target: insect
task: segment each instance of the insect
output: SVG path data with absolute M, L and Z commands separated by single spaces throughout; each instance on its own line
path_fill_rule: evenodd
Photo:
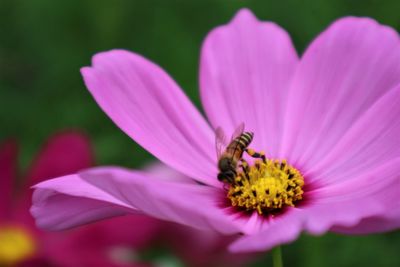
M 253 140 L 254 133 L 250 132 L 244 132 L 244 123 L 241 123 L 235 130 L 230 140 L 228 141 L 226 136 L 223 131 L 221 127 L 218 127 L 216 131 L 216 148 L 218 161 L 218 165 L 219 173 L 217 177 L 219 181 L 224 182 L 230 184 L 234 183 L 234 180 L 237 175 L 237 171 L 238 162 L 241 161 L 242 162 L 242 166 L 244 169 L 249 166 L 242 158 L 245 151 L 247 152 L 247 148 Z

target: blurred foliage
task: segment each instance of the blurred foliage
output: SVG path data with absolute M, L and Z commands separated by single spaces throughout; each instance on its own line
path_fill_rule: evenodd
M 70 128 L 84 129 L 93 140 L 99 164 L 117 164 L 129 167 L 139 167 L 152 157 L 118 129 L 99 108 L 85 88 L 78 69 L 90 63 L 91 56 L 99 51 L 115 48 L 124 48 L 135 51 L 154 61 L 167 70 L 182 87 L 200 109 L 197 80 L 199 50 L 203 39 L 209 30 L 218 25 L 226 23 L 240 7 L 249 7 L 260 19 L 274 21 L 282 26 L 290 33 L 300 54 L 314 37 L 336 18 L 347 15 L 369 16 L 400 30 L 400 1 L 354 0 L 313 1 L 309 0 L 257 1 L 127 1 L 96 1 L 74 0 L 64 1 L 42 0 L 33 1 L 13 0 L 1 0 L 0 5 L 0 140 L 11 136 L 19 139 L 23 148 L 21 162 L 25 165 L 48 135 L 59 129 Z M 295 243 L 284 247 L 284 255 L 287 266 L 400 266 L 400 258 L 398 251 L 400 244 L 400 232 L 358 237 L 341 236 L 329 234 L 321 238 L 305 236 Z M 267 266 L 263 260 L 258 266 Z

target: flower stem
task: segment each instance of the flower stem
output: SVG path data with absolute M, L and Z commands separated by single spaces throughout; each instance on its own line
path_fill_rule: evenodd
M 273 267 L 283 267 L 283 262 L 282 257 L 281 248 L 282 247 L 278 246 L 274 248 L 273 247 L 272 251 Z

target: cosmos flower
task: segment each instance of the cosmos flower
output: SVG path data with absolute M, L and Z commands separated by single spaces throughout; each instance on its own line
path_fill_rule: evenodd
M 18 144 L 11 140 L 3 143 L 0 147 L 0 260 L 0 266 L 60 266 L 64 267 L 91 266 L 111 266 L 115 267 L 130 266 L 150 266 L 152 265 L 135 263 L 127 264 L 127 259 L 115 255 L 124 248 L 131 251 L 143 249 L 150 245 L 158 236 L 161 226 L 159 221 L 143 216 L 134 216 L 117 218 L 82 227 L 73 231 L 58 233 L 50 233 L 41 231 L 36 228 L 33 219 L 29 213 L 31 202 L 32 193 L 29 186 L 48 178 L 75 172 L 93 165 L 93 158 L 89 141 L 85 136 L 76 132 L 64 132 L 55 135 L 48 140 L 33 162 L 23 179 L 18 179 L 20 183 L 17 188 L 17 171 Z M 131 229 L 134 224 L 136 229 Z
M 400 45 L 398 33 L 368 18 L 349 17 L 337 20 L 315 39 L 299 58 L 287 33 L 273 22 L 259 22 L 249 10 L 240 10 L 229 24 L 215 29 L 207 37 L 202 47 L 200 66 L 200 89 L 201 99 L 210 126 L 173 80 L 158 66 L 137 54 L 121 50 L 114 50 L 94 55 L 92 66 L 81 69 L 85 84 L 101 108 L 126 134 L 167 165 L 192 178 L 194 182 L 168 181 L 159 176 L 117 167 L 100 167 L 36 184 L 31 211 L 39 227 L 49 230 L 61 230 L 105 218 L 141 212 L 157 218 L 237 237 L 230 247 L 231 251 L 262 251 L 294 240 L 304 231 L 314 235 L 320 235 L 328 231 L 349 234 L 365 234 L 392 230 L 400 227 L 400 183 L 399 179 L 400 159 L 399 137 L 400 133 Z M 243 154 L 249 165 L 248 170 L 238 170 L 233 182 L 225 185 L 218 180 L 218 160 L 215 154 L 215 130 L 219 127 L 230 135 L 243 121 L 247 130 L 255 133 L 251 148 L 257 152 L 265 151 L 267 161 L 254 160 Z

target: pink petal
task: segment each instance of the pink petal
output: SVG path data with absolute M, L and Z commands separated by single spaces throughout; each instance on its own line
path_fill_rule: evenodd
M 298 61 L 298 57 L 288 34 L 276 24 L 269 22 L 260 22 L 248 9 L 241 9 L 229 24 L 217 28 L 208 35 L 203 46 L 201 56 L 200 81 L 202 102 L 208 117 L 215 128 L 219 126 L 223 127 L 226 132 L 230 134 L 241 122 L 245 122 L 247 130 L 255 131 L 255 137 L 253 145 L 261 149 L 266 149 L 269 153 L 276 154 L 281 134 L 283 113 L 285 109 L 289 83 Z
M 65 194 L 63 192 L 52 189 L 53 183 L 65 184 L 70 187 L 72 182 L 80 182 L 72 176 L 64 176 L 56 181 L 50 180 L 37 185 L 33 195 L 31 213 L 35 220 L 38 227 L 44 230 L 57 231 L 71 228 L 104 219 L 128 214 L 130 212 L 129 208 L 124 208 L 123 204 L 116 200 L 114 201 L 120 205 L 115 204 L 110 200 L 102 201 L 98 199 L 86 197 L 82 197 Z M 92 189 L 92 193 L 94 192 L 99 195 L 97 197 L 101 199 L 101 192 L 96 192 Z M 51 181 L 50 185 L 46 184 Z M 109 196 L 105 196 L 106 200 Z
M 345 135 L 333 148 L 331 152 L 320 163 L 313 166 L 311 170 L 305 174 L 320 185 L 326 185 L 349 180 L 382 164 L 400 156 L 400 147 L 398 146 L 400 139 L 400 85 L 387 93 L 362 115 L 360 119 L 349 129 Z
M 86 85 L 99 105 L 122 130 L 142 146 L 166 164 L 197 180 L 210 185 L 221 186 L 216 177 L 216 165 L 214 141 L 214 134 L 204 119 L 174 81 L 158 66 L 140 56 L 130 52 L 121 50 L 114 50 L 97 54 L 93 59 L 93 66 L 81 69 Z
M 65 131 L 54 135 L 48 139 L 34 160 L 24 180 L 25 184 L 21 188 L 20 193 L 17 199 L 13 214 L 13 218 L 18 221 L 23 222 L 28 226 L 34 227 L 33 219 L 29 212 L 29 209 L 31 205 L 32 193 L 30 186 L 46 179 L 73 173 L 89 167 L 93 165 L 93 156 L 89 141 L 86 136 L 79 132 Z
M 361 174 L 357 177 L 347 181 L 329 186 L 310 192 L 312 199 L 311 203 L 306 211 L 308 215 L 306 229 L 313 234 L 321 234 L 336 227 L 342 227 L 350 229 L 355 226 L 355 232 L 363 220 L 381 221 L 392 220 L 389 224 L 383 224 L 369 225 L 368 231 L 377 232 L 398 228 L 400 225 L 400 198 L 398 197 L 400 194 L 400 157 L 391 161 L 384 163 L 370 171 Z
M 331 150 L 350 127 L 374 102 L 400 82 L 400 44 L 398 34 L 392 29 L 367 18 L 359 18 L 349 17 L 337 21 L 318 37 L 309 47 L 302 58 L 292 83 L 289 99 L 287 114 L 285 121 L 284 146 L 282 150 L 282 156 L 289 158 L 291 162 L 305 170 L 313 166 L 319 161 Z
M 281 216 L 277 217 L 264 231 L 251 235 L 247 235 L 240 238 L 232 244 L 229 248 L 230 251 L 235 252 L 247 252 L 264 251 L 269 250 L 276 246 L 283 244 L 289 243 L 295 240 L 300 234 L 302 230 L 304 221 L 304 214 L 301 210 L 297 209 L 291 209 Z
M 46 143 L 36 157 L 27 175 L 27 178 L 30 186 L 47 179 L 70 174 L 89 167 L 93 165 L 94 160 L 92 151 L 89 140 L 83 133 L 71 131 L 66 131 L 55 135 L 49 138 Z
M 11 140 L 0 144 L 0 221 L 5 219 L 9 217 L 11 211 L 10 209 L 12 205 L 12 196 L 14 187 L 14 183 L 16 178 L 18 149 L 16 141 Z
M 176 222 L 201 229 L 214 230 L 224 233 L 235 233 L 239 231 L 230 219 L 218 206 L 223 190 L 206 186 L 169 182 L 149 176 L 142 172 L 136 172 L 114 167 L 104 167 L 91 169 L 81 173 L 67 176 L 43 182 L 35 186 L 36 190 L 34 194 L 32 212 L 39 227 L 49 230 L 58 230 L 72 227 L 92 221 L 105 218 L 124 214 L 142 212 L 153 217 Z
M 400 228 L 400 212 L 398 209 L 394 211 L 388 211 L 388 214 L 385 214 L 385 217 L 382 216 L 378 217 L 372 217 L 366 218 L 361 220 L 357 225 L 348 227 L 344 226 L 335 226 L 331 228 L 331 231 L 338 233 L 345 234 L 354 235 L 359 234 L 359 235 L 363 234 L 382 233 L 390 231 L 397 230 Z
M 196 184 L 198 183 L 194 180 L 172 168 L 158 161 L 156 161 L 147 165 L 143 170 L 149 175 L 155 177 L 159 179 L 165 179 L 166 181 L 183 183 Z

